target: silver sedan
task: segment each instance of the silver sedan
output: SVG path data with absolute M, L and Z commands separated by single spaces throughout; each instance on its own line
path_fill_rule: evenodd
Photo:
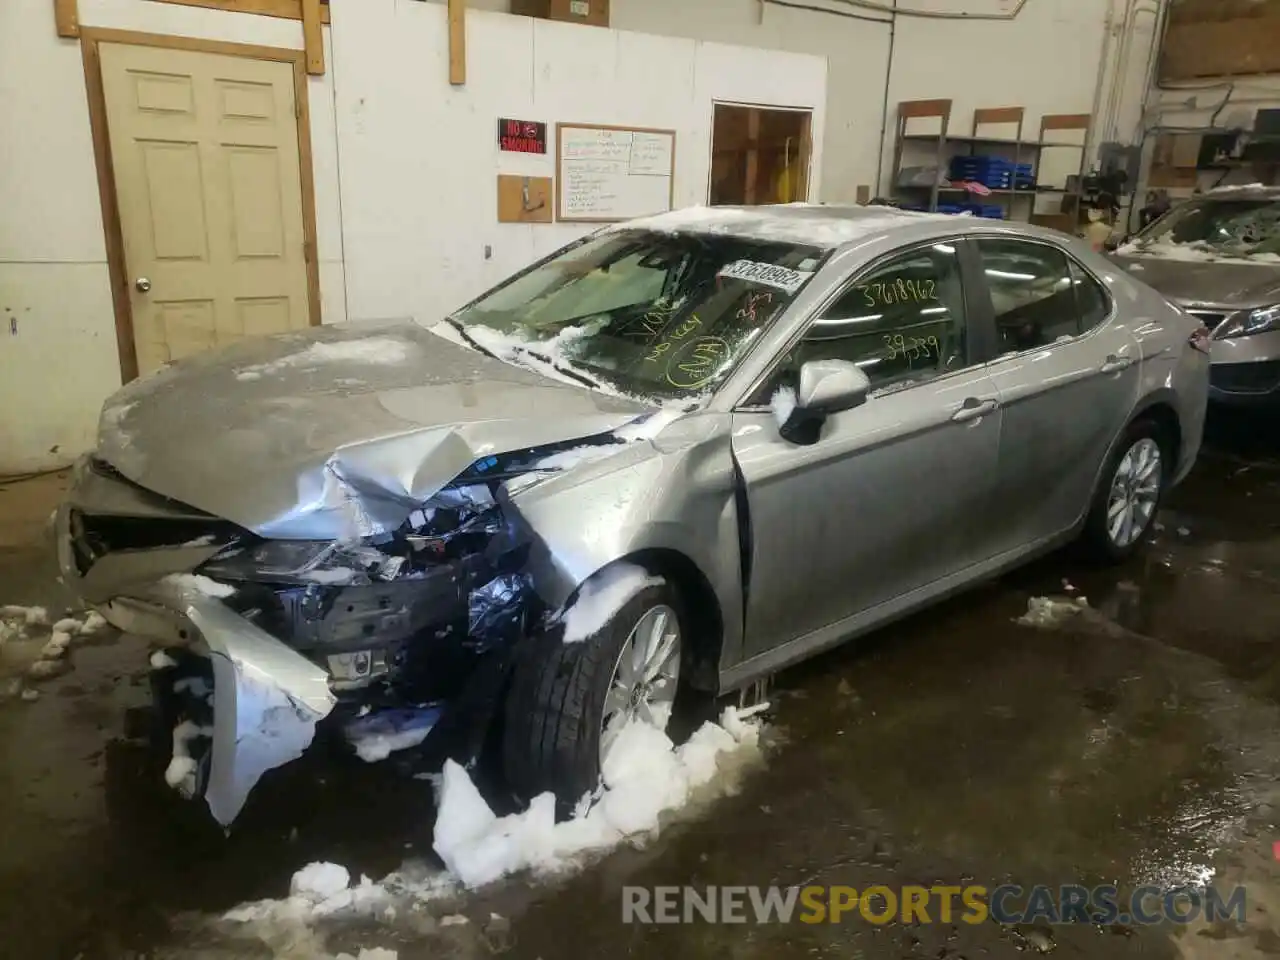
M 321 725 L 338 729 L 366 760 L 400 747 L 421 764 L 473 756 L 495 742 L 510 786 L 526 796 L 553 790 L 565 810 L 597 785 L 608 746 L 626 723 L 665 724 L 688 692 L 726 693 L 1077 538 L 1102 560 L 1119 561 L 1138 548 L 1166 491 L 1188 473 L 1200 445 L 1208 385 L 1208 331 L 1146 286 L 1068 236 L 1021 225 L 878 209 L 799 206 L 686 210 L 607 227 L 554 253 L 452 314 L 423 323 L 360 324 L 248 341 L 182 360 L 121 390 L 103 409 L 97 452 L 83 461 L 57 521 L 64 578 L 116 626 L 155 637 L 154 694 L 174 733 L 168 782 L 230 824 L 263 771 L 301 755 Z

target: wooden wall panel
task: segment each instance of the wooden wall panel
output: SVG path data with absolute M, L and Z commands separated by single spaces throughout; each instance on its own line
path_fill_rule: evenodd
M 1166 32 L 1160 66 L 1160 78 L 1162 82 L 1214 77 L 1280 73 L 1280 7 L 1276 13 L 1265 17 L 1250 17 L 1231 20 L 1175 23 L 1171 21 Z

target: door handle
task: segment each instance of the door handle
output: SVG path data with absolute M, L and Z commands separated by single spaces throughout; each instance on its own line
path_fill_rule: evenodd
M 151 288 L 151 281 L 145 277 L 140 277 L 135 280 L 135 286 L 138 291 L 144 293 L 148 292 Z
M 1100 369 L 1104 374 L 1122 371 L 1132 365 L 1134 361 L 1132 357 L 1120 357 L 1114 355 L 1108 355 Z
M 968 397 L 960 407 L 952 416 L 952 421 L 963 422 L 974 420 L 993 412 L 999 407 L 996 399 L 980 399 L 976 397 Z

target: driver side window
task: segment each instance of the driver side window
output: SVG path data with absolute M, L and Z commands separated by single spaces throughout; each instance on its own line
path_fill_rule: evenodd
M 873 389 L 918 383 L 966 366 L 966 326 L 960 266 L 955 246 L 939 242 L 899 255 L 857 278 L 822 314 L 812 321 L 803 338 L 783 360 L 771 388 L 797 385 L 801 365 L 814 360 L 837 359 L 855 363 L 868 376 Z

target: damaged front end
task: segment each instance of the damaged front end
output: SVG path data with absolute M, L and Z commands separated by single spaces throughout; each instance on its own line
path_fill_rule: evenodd
M 515 646 L 547 614 L 528 573 L 528 530 L 508 516 L 511 489 L 586 460 L 612 455 L 632 440 L 619 431 L 472 460 L 451 482 L 420 501 L 401 503 L 404 521 L 392 531 L 338 540 L 273 540 L 145 490 L 96 459 L 79 464 L 70 499 L 58 512 L 59 552 L 64 578 L 118 628 L 158 640 L 152 660 L 153 693 L 173 739 L 167 782 L 188 797 L 205 799 L 215 819 L 226 827 L 236 818 L 263 773 L 299 757 L 310 745 L 321 722 L 340 730 L 361 757 L 371 761 L 412 746 L 429 755 L 474 758 L 497 711 Z M 332 477 L 353 510 L 361 506 L 360 486 L 344 480 Z M 384 517 L 387 500 L 384 490 L 376 492 Z

